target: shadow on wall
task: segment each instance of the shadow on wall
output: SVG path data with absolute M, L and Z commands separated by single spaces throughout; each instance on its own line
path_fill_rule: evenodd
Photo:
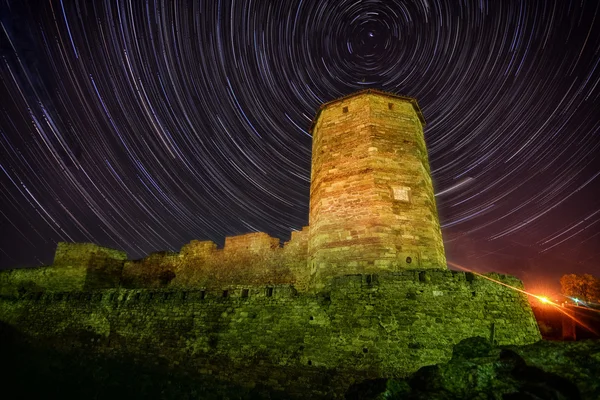
M 148 354 L 146 359 L 134 364 L 131 357 L 112 358 L 95 356 L 81 351 L 59 351 L 46 344 L 35 342 L 5 323 L 0 322 L 0 352 L 2 359 L 0 366 L 3 393 L 11 393 L 18 399 L 111 399 L 207 399 L 214 400 L 226 398 L 247 399 L 285 399 L 290 397 L 279 392 L 269 391 L 263 387 L 257 387 L 250 389 L 219 381 L 211 376 L 190 375 L 167 367 L 156 359 L 154 354 Z

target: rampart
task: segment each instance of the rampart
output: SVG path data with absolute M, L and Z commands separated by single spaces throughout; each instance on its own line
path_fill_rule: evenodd
M 122 283 L 124 287 L 162 287 L 166 286 L 184 288 L 220 288 L 239 285 L 272 285 L 293 284 L 302 290 L 306 289 L 309 278 L 306 265 L 307 239 L 307 227 L 301 231 L 292 232 L 291 239 L 280 247 L 279 239 L 271 237 L 265 233 L 253 233 L 226 238 L 223 249 L 218 249 L 216 244 L 210 241 L 193 241 L 182 247 L 179 253 L 155 253 L 139 261 L 128 261 L 124 264 Z
M 90 243 L 61 243 L 57 247 L 53 265 L 31 268 L 15 269 L 0 272 L 0 295 L 10 295 L 18 292 L 31 291 L 35 292 L 48 291 L 76 291 L 118 287 L 120 283 L 122 267 L 128 255 L 124 252 L 103 247 Z
M 28 269 L 18 269 L 0 272 L 0 294 L 13 294 L 19 291 L 68 291 L 91 290 L 122 287 L 127 288 L 213 288 L 236 287 L 242 285 L 272 285 L 293 284 L 299 290 L 307 290 L 309 281 L 306 259 L 308 236 L 306 226 L 303 230 L 292 232 L 290 240 L 281 246 L 279 239 L 271 237 L 265 233 L 252 233 L 226 238 L 224 247 L 220 249 L 211 241 L 193 241 L 183 246 L 180 252 L 156 252 L 140 260 L 127 260 L 126 253 L 87 243 L 58 243 L 53 265 Z
M 38 340 L 49 340 L 58 348 L 83 348 L 90 352 L 138 357 L 142 354 L 150 354 L 171 367 L 184 368 L 250 387 L 260 383 L 287 392 L 302 391 L 303 380 L 291 374 L 301 374 L 305 371 L 335 371 L 339 381 L 330 382 L 333 389 L 345 389 L 353 380 L 407 375 L 422 366 L 446 361 L 451 355 L 452 345 L 467 337 L 481 336 L 501 345 L 533 343 L 541 338 L 525 294 L 468 273 L 443 270 L 423 271 L 407 271 L 377 275 L 352 275 L 335 278 L 320 293 L 299 293 L 292 285 L 263 285 L 189 290 L 149 289 L 111 289 L 88 292 L 34 293 L 0 298 L 0 319 Z M 513 286 L 520 286 L 520 280 L 507 276 L 493 275 L 496 279 Z

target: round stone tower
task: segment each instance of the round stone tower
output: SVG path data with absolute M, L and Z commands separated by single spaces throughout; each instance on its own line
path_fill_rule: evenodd
M 373 90 L 364 90 L 325 104 L 318 111 L 311 130 L 313 136 L 309 223 L 308 263 L 315 286 L 322 286 L 331 276 L 411 269 L 446 269 L 446 262 L 423 131 L 424 119 L 415 99 Z

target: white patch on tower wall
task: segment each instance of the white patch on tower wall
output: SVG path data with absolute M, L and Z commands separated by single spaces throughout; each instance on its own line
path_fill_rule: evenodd
M 401 186 L 396 186 L 392 188 L 393 192 L 393 196 L 394 200 L 402 201 L 405 202 L 409 202 L 410 200 L 410 189 L 409 187 Z

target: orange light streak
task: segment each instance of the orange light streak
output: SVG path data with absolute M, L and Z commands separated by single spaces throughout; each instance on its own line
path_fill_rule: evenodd
M 589 331 L 596 335 L 600 335 L 600 334 L 590 327 L 574 316 L 574 313 L 569 313 L 561 306 L 548 299 L 547 297 L 537 295 L 518 288 L 512 286 L 505 283 L 489 277 L 455 263 L 450 261 L 447 261 L 448 264 L 464 271 L 469 272 L 498 284 L 505 286 L 519 292 L 535 298 L 541 302 L 552 306 L 565 315 Z M 577 306 L 574 306 L 578 308 L 583 308 L 589 311 L 589 308 Z

